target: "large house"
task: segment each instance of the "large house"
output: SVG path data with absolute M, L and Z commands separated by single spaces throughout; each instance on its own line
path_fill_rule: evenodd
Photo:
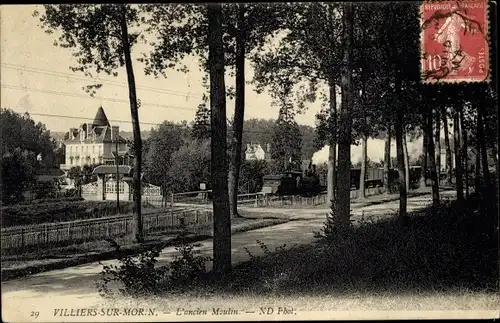
M 119 135 L 119 126 L 111 126 L 102 107 L 99 107 L 93 121 L 88 123 L 81 124 L 78 128 L 72 128 L 66 133 L 64 142 L 65 146 L 65 164 L 61 164 L 61 169 L 66 170 L 76 166 L 93 165 L 103 164 L 106 165 L 111 165 L 115 164 L 116 156 L 116 152 L 118 149 L 118 164 L 129 164 L 132 159 L 128 151 L 126 139 Z
M 270 144 L 266 144 L 266 150 L 263 149 L 260 144 L 247 144 L 247 147 L 245 151 L 245 160 L 270 160 L 271 158 L 271 151 Z

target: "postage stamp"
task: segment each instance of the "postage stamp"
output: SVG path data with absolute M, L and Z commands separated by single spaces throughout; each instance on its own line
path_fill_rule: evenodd
M 421 28 L 421 75 L 423 83 L 443 82 L 447 83 L 466 82 L 481 82 L 488 81 L 490 68 L 489 55 L 488 28 L 488 5 L 487 0 L 461 0 L 457 1 L 424 1 L 420 6 Z

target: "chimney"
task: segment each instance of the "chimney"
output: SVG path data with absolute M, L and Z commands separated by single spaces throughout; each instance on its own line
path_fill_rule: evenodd
M 90 135 L 92 131 L 93 125 L 92 123 L 87 123 L 86 130 L 86 137 L 87 139 L 90 138 Z
M 271 144 L 269 143 L 267 143 L 266 148 L 266 152 L 269 153 L 270 153 L 271 149 Z
M 119 134 L 119 126 L 112 126 L 111 129 L 112 129 L 111 134 L 111 140 L 114 141 L 115 141 Z

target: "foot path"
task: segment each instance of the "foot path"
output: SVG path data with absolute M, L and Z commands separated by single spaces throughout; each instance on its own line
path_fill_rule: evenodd
M 22 318 L 25 322 L 37 320 L 30 316 L 30 311 L 47 311 L 44 316 L 52 313 L 54 308 L 88 308 L 98 305 L 102 301 L 95 286 L 102 268 L 98 262 L 42 273 L 9 281 L 2 282 L 2 314 L 4 321 Z M 283 224 L 236 234 L 232 237 L 232 260 L 234 264 L 250 259 L 244 247 L 249 249 L 253 254 L 258 255 L 262 253 L 256 241 L 260 240 L 272 250 L 284 244 L 288 246 L 310 243 L 314 240 L 314 233 L 321 230 L 328 209 L 298 209 L 270 208 L 260 209 L 245 208 L 245 211 L 288 214 L 295 214 L 291 218 L 296 220 Z M 353 212 L 356 218 L 363 213 L 367 217 L 380 217 L 385 214 L 397 211 L 398 201 L 396 200 L 376 205 L 363 206 L 352 203 Z M 425 207 L 432 201 L 429 195 L 408 198 L 408 212 L 414 211 Z M 170 260 L 172 255 L 176 253 L 173 247 L 165 248 L 159 258 L 159 265 L 164 264 Z M 201 250 L 203 254 L 212 256 L 212 240 L 201 241 Z M 453 198 L 453 192 L 442 192 L 443 198 Z M 116 264 L 117 260 L 103 261 L 104 264 Z

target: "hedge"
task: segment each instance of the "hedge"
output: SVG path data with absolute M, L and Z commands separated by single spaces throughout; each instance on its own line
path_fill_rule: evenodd
M 116 201 L 60 201 L 58 202 L 51 202 L 31 204 L 21 204 L 3 207 L 1 209 L 1 213 L 2 227 L 6 227 L 44 223 L 59 222 L 69 221 L 83 219 L 97 218 L 116 214 Z M 120 201 L 120 213 L 124 214 L 133 212 L 133 203 Z

